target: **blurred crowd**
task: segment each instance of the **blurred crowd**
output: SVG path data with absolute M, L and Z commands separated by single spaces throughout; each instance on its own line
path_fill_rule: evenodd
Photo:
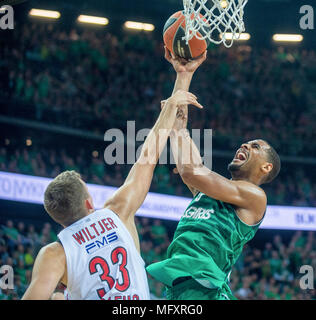
M 56 232 L 53 229 L 50 223 L 46 223 L 38 231 L 33 224 L 25 224 L 22 220 L 15 224 L 12 220 L 8 220 L 4 225 L 0 224 L 0 266 L 6 265 L 12 267 L 14 272 L 14 289 L 6 289 L 0 288 L 0 300 L 13 300 L 20 299 L 23 295 L 31 281 L 32 269 L 35 259 L 40 249 L 47 244 L 57 240 Z
M 99 30 L 80 28 L 66 29 L 61 25 L 30 23 L 25 29 L 22 24 L 15 29 L 11 39 L 0 39 L 0 84 L 2 88 L 0 96 L 0 114 L 18 118 L 36 120 L 44 123 L 61 125 L 68 128 L 75 128 L 101 134 L 112 127 L 126 130 L 126 120 L 136 120 L 136 130 L 152 127 L 160 108 L 160 101 L 171 94 L 175 77 L 174 69 L 164 60 L 162 41 L 149 33 L 125 33 L 113 34 Z M 207 59 L 195 75 L 191 91 L 198 95 L 200 102 L 206 107 L 204 111 L 191 111 L 190 128 L 211 128 L 213 132 L 213 148 L 219 150 L 235 150 L 242 142 L 259 137 L 265 139 L 275 147 L 279 154 L 290 156 L 312 156 L 316 154 L 314 120 L 316 113 L 316 55 L 314 51 L 282 47 L 266 49 L 240 45 L 227 49 L 220 46 L 210 46 Z M 93 149 L 77 148 L 74 156 L 67 147 L 53 145 L 53 138 L 51 147 L 47 142 L 45 149 L 35 146 L 24 148 L 21 144 L 10 148 L 5 145 L 0 150 L 0 170 L 53 177 L 65 169 L 74 169 L 80 172 L 87 182 L 117 186 L 122 184 L 130 166 L 106 166 L 100 150 L 92 155 Z M 299 166 L 284 173 L 284 166 L 276 183 L 266 186 L 270 204 L 284 204 L 302 206 L 316 206 L 316 185 L 312 182 L 314 178 L 310 169 Z M 151 191 L 190 196 L 189 192 L 179 179 L 172 174 L 170 166 L 157 166 Z M 6 131 L 5 137 L 10 140 L 10 134 Z
M 82 28 L 67 29 L 62 25 L 28 23 L 27 27 L 18 24 L 11 39 L 1 39 L 1 96 L 7 100 L 1 108 L 1 114 L 34 119 L 47 123 L 63 125 L 67 127 L 85 129 L 103 134 L 108 128 L 125 128 L 127 120 L 136 120 L 136 128 L 150 128 L 159 111 L 160 101 L 170 96 L 175 78 L 175 73 L 163 57 L 163 45 L 161 37 L 157 38 L 152 33 L 132 33 L 124 31 L 113 34 L 107 31 Z M 290 47 L 254 48 L 244 45 L 236 45 L 229 49 L 219 46 L 210 46 L 208 50 L 208 58 L 195 75 L 191 89 L 198 97 L 205 110 L 193 112 L 190 125 L 194 128 L 210 128 L 214 130 L 214 148 L 234 150 L 239 143 L 256 137 L 260 137 L 270 142 L 281 154 L 311 156 L 315 154 L 315 144 L 310 142 L 315 140 L 314 119 L 316 115 L 316 51 Z
M 316 299 L 316 291 L 311 289 L 301 289 L 300 280 L 305 273 L 300 273 L 301 266 L 306 265 L 316 268 L 316 239 L 313 232 L 305 233 L 298 231 L 292 235 L 291 241 L 285 241 L 276 232 L 270 242 L 266 242 L 264 248 L 260 249 L 252 242 L 245 247 L 243 252 L 236 264 L 231 275 L 230 287 L 237 298 L 244 300 L 252 299 L 299 300 L 305 300 Z M 39 228 L 21 221 L 17 222 L 8 219 L 4 224 L 0 224 L 0 265 L 10 265 L 14 271 L 14 289 L 0 289 L 0 300 L 9 300 L 20 299 L 29 285 L 34 261 L 41 247 L 56 240 L 59 230 L 55 230 L 50 223 L 45 223 Z M 146 265 L 163 260 L 166 256 L 166 250 L 170 243 L 175 226 L 164 221 L 145 218 L 137 218 L 136 221 L 141 243 L 141 252 Z M 152 299 L 165 299 L 165 290 L 164 285 L 149 276 L 149 284 Z
M 314 269 L 316 266 L 316 240 L 314 232 L 303 233 L 302 231 L 296 231 L 288 243 L 282 240 L 282 237 L 276 233 L 270 242 L 266 242 L 262 250 L 248 244 L 244 249 L 242 254 L 234 268 L 232 273 L 230 286 L 237 299 L 250 300 L 254 299 L 265 300 L 316 300 L 316 290 L 314 290 L 316 282 L 313 273 L 309 280 L 309 288 L 314 288 L 303 290 L 302 283 L 306 284 L 302 278 L 306 274 L 306 270 L 301 269 L 302 266 L 310 266 Z
M 160 109 L 160 101 L 171 95 L 176 74 L 164 59 L 162 40 L 149 33 L 133 33 L 121 32 L 114 34 L 107 31 L 79 28 L 65 29 L 61 26 L 30 22 L 27 26 L 17 24 L 12 37 L 0 40 L 0 115 L 33 120 L 38 122 L 85 130 L 103 135 L 106 130 L 113 128 L 125 130 L 127 120 L 136 120 L 136 130 L 152 127 Z M 240 143 L 258 137 L 265 139 L 274 146 L 280 154 L 290 156 L 313 157 L 316 153 L 314 120 L 316 115 L 316 51 L 294 48 L 253 48 L 247 45 L 235 45 L 232 49 L 210 46 L 208 50 L 208 58 L 195 75 L 190 91 L 197 95 L 201 104 L 206 108 L 202 111 L 190 111 L 190 128 L 213 128 L 213 147 L 218 150 L 235 150 Z M 306 264 L 316 267 L 316 241 L 313 233 L 296 232 L 289 243 L 277 235 L 262 248 L 250 244 L 244 250 L 231 275 L 231 288 L 238 299 L 316 299 L 315 292 L 311 290 L 301 290 L 299 284 L 299 267 Z M 104 161 L 102 151 L 84 147 L 77 148 L 74 153 L 69 148 L 48 143 L 44 148 L 34 145 L 10 145 L 10 135 L 5 131 L 7 141 L 0 146 L 0 170 L 47 177 L 53 177 L 65 170 L 75 170 L 81 173 L 84 180 L 91 183 L 116 186 L 121 186 L 130 168 L 129 165 L 107 165 Z M 0 265 L 11 265 L 15 273 L 13 290 L 0 290 L 0 299 L 20 299 L 30 282 L 33 263 L 40 248 L 56 239 L 56 231 L 48 222 L 40 228 L 22 222 L 14 223 L 10 220 L 0 227 Z M 270 204 L 305 206 L 316 206 L 315 172 L 308 167 L 297 165 L 291 170 L 281 170 L 280 176 L 273 184 L 265 187 Z M 141 240 L 142 254 L 146 264 L 162 260 L 174 232 L 162 221 L 142 218 L 137 221 Z M 179 178 L 173 174 L 171 166 L 159 165 L 156 169 L 151 191 L 186 196 L 191 195 Z M 164 288 L 162 284 L 149 278 L 152 298 L 164 299 Z
M 24 147 L 20 146 L 0 147 L 0 171 L 6 171 L 31 175 L 54 178 L 60 173 L 65 170 L 74 170 L 80 173 L 84 181 L 95 184 L 113 186 L 118 187 L 122 185 L 132 165 L 109 165 L 104 162 L 102 150 L 98 151 L 93 149 L 84 147 L 76 149 L 75 155 L 70 154 L 67 149 L 39 148 L 35 146 Z M 316 206 L 316 190 L 315 177 L 313 173 L 303 166 L 295 166 L 293 169 L 283 170 L 278 178 L 271 184 L 263 185 L 268 197 L 268 204 L 275 205 Z M 179 176 L 172 172 L 173 166 L 161 165 L 157 165 L 150 191 L 155 192 L 181 196 L 191 197 L 192 195 L 189 190 L 183 183 Z M 225 160 L 224 171 L 219 173 L 225 175 L 229 172 L 225 169 L 230 160 Z M 213 159 L 214 163 L 221 160 Z
M 108 128 L 119 128 L 125 130 L 127 120 L 136 120 L 136 129 L 151 128 L 158 113 L 160 101 L 171 94 L 175 77 L 174 71 L 163 58 L 163 44 L 150 33 L 122 33 L 118 35 L 98 30 L 74 28 L 69 30 L 57 25 L 32 23 L 26 29 L 22 25 L 16 28 L 11 39 L 2 40 L 1 50 L 0 78 L 2 90 L 0 98 L 1 114 L 92 131 L 103 134 Z M 202 114 L 194 112 L 190 124 L 191 128 L 213 128 L 213 147 L 220 150 L 235 150 L 240 143 L 259 136 L 270 142 L 281 155 L 314 155 L 315 151 L 313 122 L 316 111 L 316 67 L 316 55 L 314 51 L 278 48 L 270 49 L 253 49 L 248 46 L 236 46 L 228 50 L 219 46 L 209 48 L 208 58 L 195 76 L 191 91 L 197 94 L 201 103 L 207 107 Z M 81 172 L 87 181 L 100 184 L 121 185 L 129 166 L 112 166 L 107 172 L 100 155 L 92 156 L 83 150 L 77 150 L 75 158 L 65 151 L 47 150 L 43 151 L 22 149 L 18 147 L 14 153 L 1 149 L 0 153 L 2 170 L 54 177 L 63 169 L 73 168 Z M 270 204 L 316 205 L 316 188 L 309 176 L 301 170 L 278 180 L 278 184 L 268 188 Z M 158 166 L 152 190 L 181 195 L 189 195 L 179 180 L 170 178 L 170 169 Z

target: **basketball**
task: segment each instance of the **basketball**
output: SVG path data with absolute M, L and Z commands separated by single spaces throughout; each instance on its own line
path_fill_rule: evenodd
M 185 35 L 185 17 L 182 11 L 178 11 L 171 16 L 166 22 L 164 26 L 163 33 L 163 37 L 164 43 L 167 48 L 171 52 L 175 55 L 188 60 L 197 58 L 206 50 L 209 44 L 209 39 L 201 40 L 194 36 L 191 40 L 188 41 L 188 45 L 183 38 Z M 200 32 L 198 32 L 198 36 L 202 36 Z

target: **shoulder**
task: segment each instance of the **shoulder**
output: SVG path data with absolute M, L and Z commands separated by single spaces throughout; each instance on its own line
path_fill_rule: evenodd
M 267 204 L 267 197 L 265 192 L 263 189 L 256 185 L 246 181 L 235 181 L 235 183 L 238 183 L 238 187 L 242 196 L 246 199 L 244 207 L 237 207 L 236 210 L 239 217 L 244 222 L 250 225 L 256 224 L 261 221 L 263 217 L 266 210 Z
M 41 248 L 41 249 L 38 254 L 38 258 L 47 260 L 51 260 L 56 259 L 61 260 L 66 259 L 65 252 L 63 246 L 58 242 L 53 242 Z
M 53 242 L 43 247 L 39 252 L 36 259 L 34 270 L 37 274 L 49 273 L 50 276 L 57 275 L 59 279 L 62 279 L 62 282 L 66 284 L 67 283 L 66 276 L 66 267 L 67 269 L 66 255 L 63 246 L 58 242 Z
M 253 200 L 257 202 L 261 202 L 262 204 L 266 204 L 267 200 L 267 197 L 265 192 L 261 187 L 254 184 L 250 182 L 242 180 L 238 180 L 234 181 L 232 179 L 232 182 L 236 185 L 239 190 L 239 192 L 249 197 L 249 200 Z
M 250 209 L 250 210 L 260 214 L 261 213 L 263 214 L 265 210 L 267 203 L 267 197 L 265 191 L 260 187 L 259 186 L 247 181 L 241 180 L 234 180 L 236 181 L 232 181 L 235 185 L 238 190 L 239 197 L 243 199 L 242 204 L 243 204 L 242 209 Z

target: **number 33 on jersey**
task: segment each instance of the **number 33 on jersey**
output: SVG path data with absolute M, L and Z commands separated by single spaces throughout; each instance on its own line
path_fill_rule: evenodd
M 108 209 L 102 209 L 94 212 L 61 231 L 58 236 L 65 251 L 67 264 L 67 289 L 65 294 L 66 299 L 77 300 L 127 300 L 150 299 L 148 284 L 143 260 L 137 250 L 130 234 L 118 216 Z

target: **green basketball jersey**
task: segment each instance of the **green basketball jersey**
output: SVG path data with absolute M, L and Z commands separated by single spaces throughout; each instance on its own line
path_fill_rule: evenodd
M 200 192 L 192 200 L 182 217 L 175 232 L 173 240 L 167 251 L 167 259 L 151 265 L 147 267 L 147 271 L 155 278 L 170 287 L 175 279 L 189 276 L 198 281 L 204 286 L 210 288 L 220 288 L 227 287 L 228 278 L 232 268 L 242 251 L 244 245 L 253 238 L 259 227 L 260 223 L 250 226 L 241 221 L 237 215 L 233 205 L 213 199 Z

